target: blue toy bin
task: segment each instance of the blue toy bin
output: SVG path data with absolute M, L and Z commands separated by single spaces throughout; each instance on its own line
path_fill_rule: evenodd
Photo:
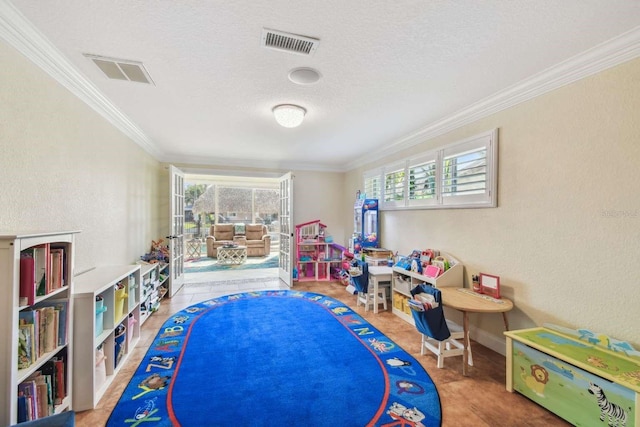
M 116 368 L 124 356 L 126 351 L 126 327 L 124 324 L 120 324 L 115 331 L 114 344 L 114 354 L 115 366 Z
M 96 311 L 95 313 L 96 317 L 95 328 L 95 335 L 96 337 L 100 336 L 103 332 L 104 324 L 104 314 L 107 310 L 107 307 L 104 306 L 104 302 L 102 296 L 98 295 L 95 302 Z

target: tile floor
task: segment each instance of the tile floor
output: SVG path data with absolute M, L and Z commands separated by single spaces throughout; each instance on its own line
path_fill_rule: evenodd
M 358 311 L 364 318 L 415 357 L 431 375 L 440 395 L 443 414 L 443 427 L 456 426 L 490 427 L 503 426 L 569 426 L 566 422 L 517 393 L 508 393 L 505 389 L 505 357 L 472 341 L 474 366 L 469 368 L 469 376 L 463 377 L 460 357 L 446 359 L 444 369 L 437 369 L 434 355 L 420 356 L 420 336 L 416 329 L 388 311 L 374 315 L 371 311 L 365 312 L 362 306 L 356 308 L 354 296 L 347 293 L 341 284 L 330 282 L 305 282 L 294 284 L 294 289 L 322 293 L 342 301 Z M 186 284 L 173 298 L 164 300 L 161 307 L 141 328 L 141 339 L 96 409 L 77 413 L 76 422 L 78 426 L 92 427 L 105 425 L 113 408 L 161 326 L 172 314 L 200 301 L 227 294 L 254 290 L 287 289 L 285 285 L 278 280 L 278 269 L 232 271 L 186 275 Z

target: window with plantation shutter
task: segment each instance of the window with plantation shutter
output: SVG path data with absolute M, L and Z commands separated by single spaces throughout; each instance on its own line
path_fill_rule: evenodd
M 367 196 L 375 194 L 379 201 L 379 210 L 410 209 L 454 208 L 496 207 L 497 203 L 498 131 L 495 129 L 459 142 L 403 160 L 365 173 L 363 177 Z
M 493 160 L 494 154 L 491 141 L 485 134 L 448 147 L 442 150 L 442 172 L 441 179 L 442 187 L 441 191 L 442 199 L 442 205 L 446 206 L 455 205 L 471 206 L 475 205 L 490 206 L 492 196 L 495 192 L 494 188 L 495 180 L 492 173 L 495 167 Z
M 437 195 L 437 175 L 436 171 L 437 157 L 435 153 L 415 159 L 408 160 L 408 206 L 417 206 L 434 205 L 438 202 Z
M 376 199 L 380 199 L 381 194 L 382 182 L 382 169 L 378 169 L 366 172 L 364 178 L 364 192 L 367 198 Z
M 395 206 L 405 206 L 405 193 L 406 183 L 405 179 L 406 175 L 406 164 L 404 161 L 403 163 L 390 166 L 384 168 L 384 190 L 383 205 L 388 207 Z

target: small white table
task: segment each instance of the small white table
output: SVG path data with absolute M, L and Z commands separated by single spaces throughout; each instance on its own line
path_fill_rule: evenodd
M 221 246 L 217 250 L 217 264 L 242 264 L 246 261 L 247 255 L 247 250 L 246 246 L 226 247 Z
M 374 313 L 378 313 L 378 290 L 380 282 L 388 282 L 391 286 L 392 274 L 392 267 L 386 266 L 368 266 L 369 282 L 369 287 L 373 286 L 373 297 Z
M 193 259 L 202 257 L 201 256 L 202 244 L 202 240 L 198 238 L 193 238 L 195 239 L 188 240 L 187 243 L 187 253 L 188 259 Z

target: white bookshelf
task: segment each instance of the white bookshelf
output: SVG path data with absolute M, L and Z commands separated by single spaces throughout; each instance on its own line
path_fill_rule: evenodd
M 0 348 L 0 425 L 4 426 L 16 424 L 18 420 L 18 388 L 28 377 L 42 369 L 45 364 L 56 357 L 65 357 L 66 375 L 65 374 L 66 397 L 53 408 L 53 414 L 71 410 L 73 393 L 72 377 L 74 369 L 73 356 L 73 308 L 71 297 L 74 284 L 73 276 L 74 260 L 74 238 L 77 231 L 54 232 L 0 233 L 0 287 L 3 291 L 3 295 L 0 299 L 0 334 L 3 344 Z M 66 323 L 67 327 L 66 342 L 43 354 L 29 366 L 23 369 L 18 369 L 18 341 L 20 312 L 31 310 L 41 304 L 47 304 L 59 300 L 68 300 Z M 39 245 L 52 245 L 64 250 L 63 286 L 44 295 L 35 297 L 32 305 L 20 301 L 20 261 L 21 251 Z
M 79 411 L 95 408 L 139 340 L 141 319 L 140 313 L 141 270 L 139 265 L 101 266 L 76 277 L 76 285 L 73 292 L 75 325 L 74 340 L 78 345 L 74 347 L 74 359 L 78 361 L 73 379 L 74 390 L 73 409 Z M 126 338 L 124 342 L 124 353 L 120 360 L 116 360 L 116 337 L 117 327 L 122 323 L 126 328 Z M 96 315 L 96 296 L 101 296 L 106 311 L 102 315 L 102 328 L 100 328 L 100 316 Z M 118 309 L 119 299 L 115 290 L 119 283 L 126 292 L 126 297 L 122 305 L 122 309 Z M 104 364 L 96 368 L 96 351 L 101 347 L 106 357 Z M 103 374 L 98 370 L 103 369 Z

